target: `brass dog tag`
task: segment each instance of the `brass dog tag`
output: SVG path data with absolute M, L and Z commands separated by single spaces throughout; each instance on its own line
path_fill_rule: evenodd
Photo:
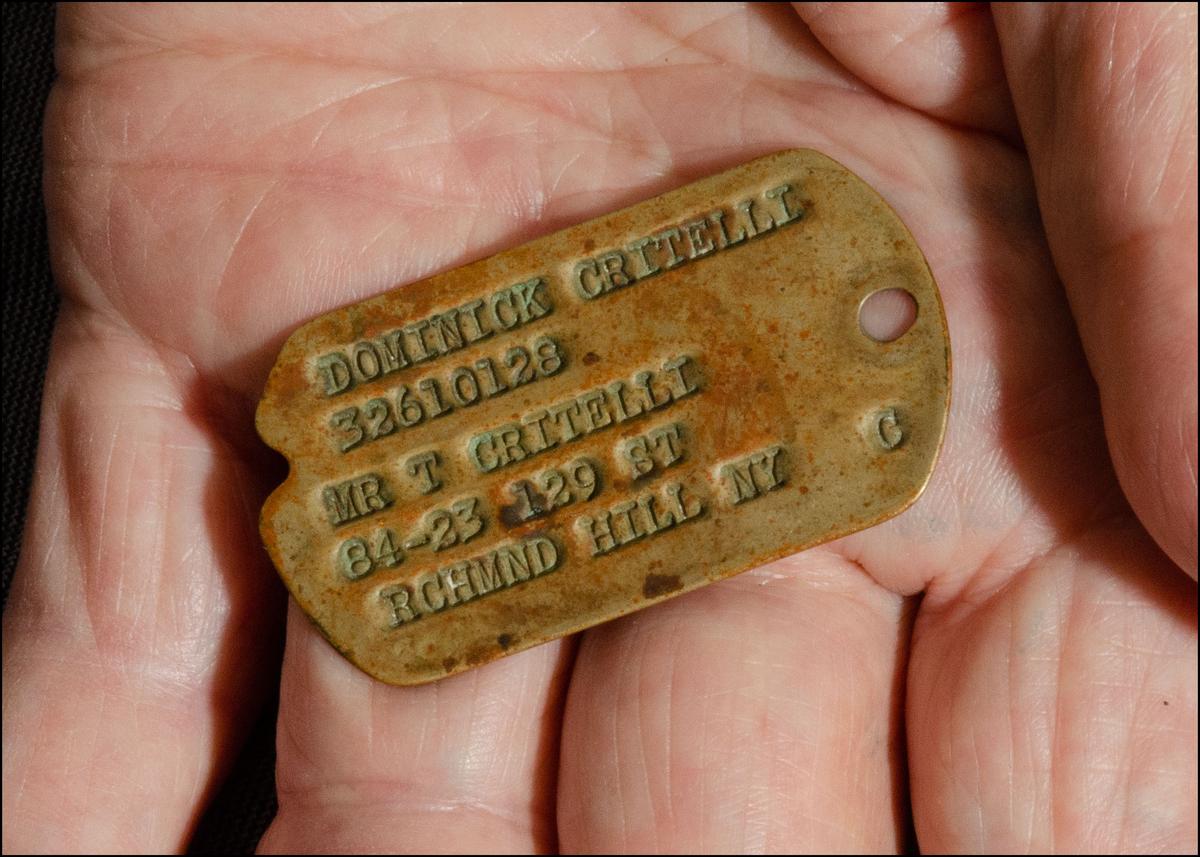
M 343 654 L 374 677 L 396 685 L 428 682 L 591 626 L 884 520 L 911 505 L 926 484 L 941 444 L 948 405 L 949 343 L 939 295 L 923 256 L 895 212 L 865 183 L 823 154 L 799 149 L 771 155 L 650 200 L 316 319 L 290 336 L 271 374 L 256 416 L 260 436 L 291 461 L 290 475 L 265 503 L 260 527 L 268 550 L 295 599 Z M 875 341 L 860 329 L 859 308 L 868 295 L 902 288 L 916 300 L 917 321 L 894 342 Z

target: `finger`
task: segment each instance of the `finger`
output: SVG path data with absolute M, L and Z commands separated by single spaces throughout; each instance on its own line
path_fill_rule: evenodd
M 277 735 L 277 780 L 279 812 L 259 847 L 268 854 L 318 850 L 327 853 L 398 852 L 411 853 L 539 853 L 555 850 L 554 790 L 563 685 L 570 658 L 569 642 L 556 642 L 430 685 L 407 688 L 388 686 L 372 679 L 336 653 L 293 602 L 290 609 Z
M 185 363 L 67 302 L 59 321 L 46 383 L 36 476 L 21 560 L 4 616 L 3 727 L 3 851 L 165 852 L 179 850 L 256 709 L 271 654 L 270 638 L 279 589 L 257 543 L 254 524 L 260 491 L 252 469 L 212 431 Z
M 568 852 L 635 853 L 896 851 L 904 842 L 908 816 L 901 757 L 900 707 L 907 629 L 902 598 L 882 590 L 856 566 L 825 551 L 811 551 L 661 605 L 586 634 L 572 678 L 564 725 L 559 814 L 561 845 Z
M 854 75 L 886 96 L 943 120 L 1016 138 L 1018 131 L 988 3 L 844 3 L 795 3 L 798 13 L 822 45 Z
M 1195 578 L 1197 571 L 1197 506 L 1196 485 L 1197 395 L 1196 10 L 1194 5 L 1017 5 L 996 9 L 997 24 L 1014 98 L 1034 170 L 1041 210 L 1057 268 L 1067 289 L 1091 367 L 1100 388 L 1106 434 L 1121 485 L 1142 522 L 1172 559 Z
M 1111 522 L 1033 561 L 996 594 L 975 593 L 950 601 L 934 590 L 927 594 L 917 618 L 908 688 L 908 739 L 913 811 L 922 852 L 1027 853 L 1195 853 L 1197 830 L 1196 587 L 1164 569 L 1169 563 L 1129 515 L 1124 524 Z

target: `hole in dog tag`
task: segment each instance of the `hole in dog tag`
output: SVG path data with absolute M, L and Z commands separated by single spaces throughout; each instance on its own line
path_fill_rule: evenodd
M 904 334 L 916 320 L 917 309 L 914 297 L 903 289 L 891 288 L 876 292 L 866 297 L 860 308 L 860 326 L 866 335 L 879 342 L 892 342 Z
M 372 676 L 397 685 L 427 682 L 585 628 L 890 518 L 917 499 L 931 473 L 944 433 L 949 391 L 949 343 L 939 295 L 925 260 L 896 213 L 863 181 L 822 154 L 798 150 L 781 152 L 477 262 L 322 316 L 295 331 L 282 349 L 257 412 L 258 432 L 292 464 L 288 479 L 265 503 L 260 526 L 266 546 L 295 599 L 341 652 Z

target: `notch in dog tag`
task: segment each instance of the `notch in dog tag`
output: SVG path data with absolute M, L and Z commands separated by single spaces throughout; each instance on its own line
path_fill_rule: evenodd
M 368 673 L 391 684 L 427 682 L 582 629 L 888 519 L 914 502 L 929 478 L 943 437 L 949 397 L 950 350 L 940 298 L 927 265 L 909 232 L 879 195 L 845 168 L 815 151 L 783 151 L 477 262 L 327 314 L 299 328 L 284 345 L 257 411 L 257 430 L 292 464 L 288 479 L 265 503 L 260 526 L 266 546 L 293 596 L 339 650 Z M 864 334 L 859 311 L 868 296 L 891 289 L 910 295 L 917 311 L 911 328 L 889 342 Z

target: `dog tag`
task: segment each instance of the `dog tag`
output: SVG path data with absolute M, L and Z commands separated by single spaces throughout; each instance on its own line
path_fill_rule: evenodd
M 290 460 L 290 475 L 264 505 L 260 531 L 291 594 L 339 651 L 372 676 L 397 685 L 431 681 L 569 634 L 887 519 L 912 504 L 927 482 L 942 440 L 948 406 L 950 351 L 940 297 L 926 262 L 901 220 L 865 182 L 820 153 L 800 150 L 776 153 L 625 209 L 315 319 L 289 337 L 272 371 L 256 416 L 259 434 Z M 891 342 L 864 333 L 859 311 L 869 295 L 899 289 L 916 302 L 915 322 Z

